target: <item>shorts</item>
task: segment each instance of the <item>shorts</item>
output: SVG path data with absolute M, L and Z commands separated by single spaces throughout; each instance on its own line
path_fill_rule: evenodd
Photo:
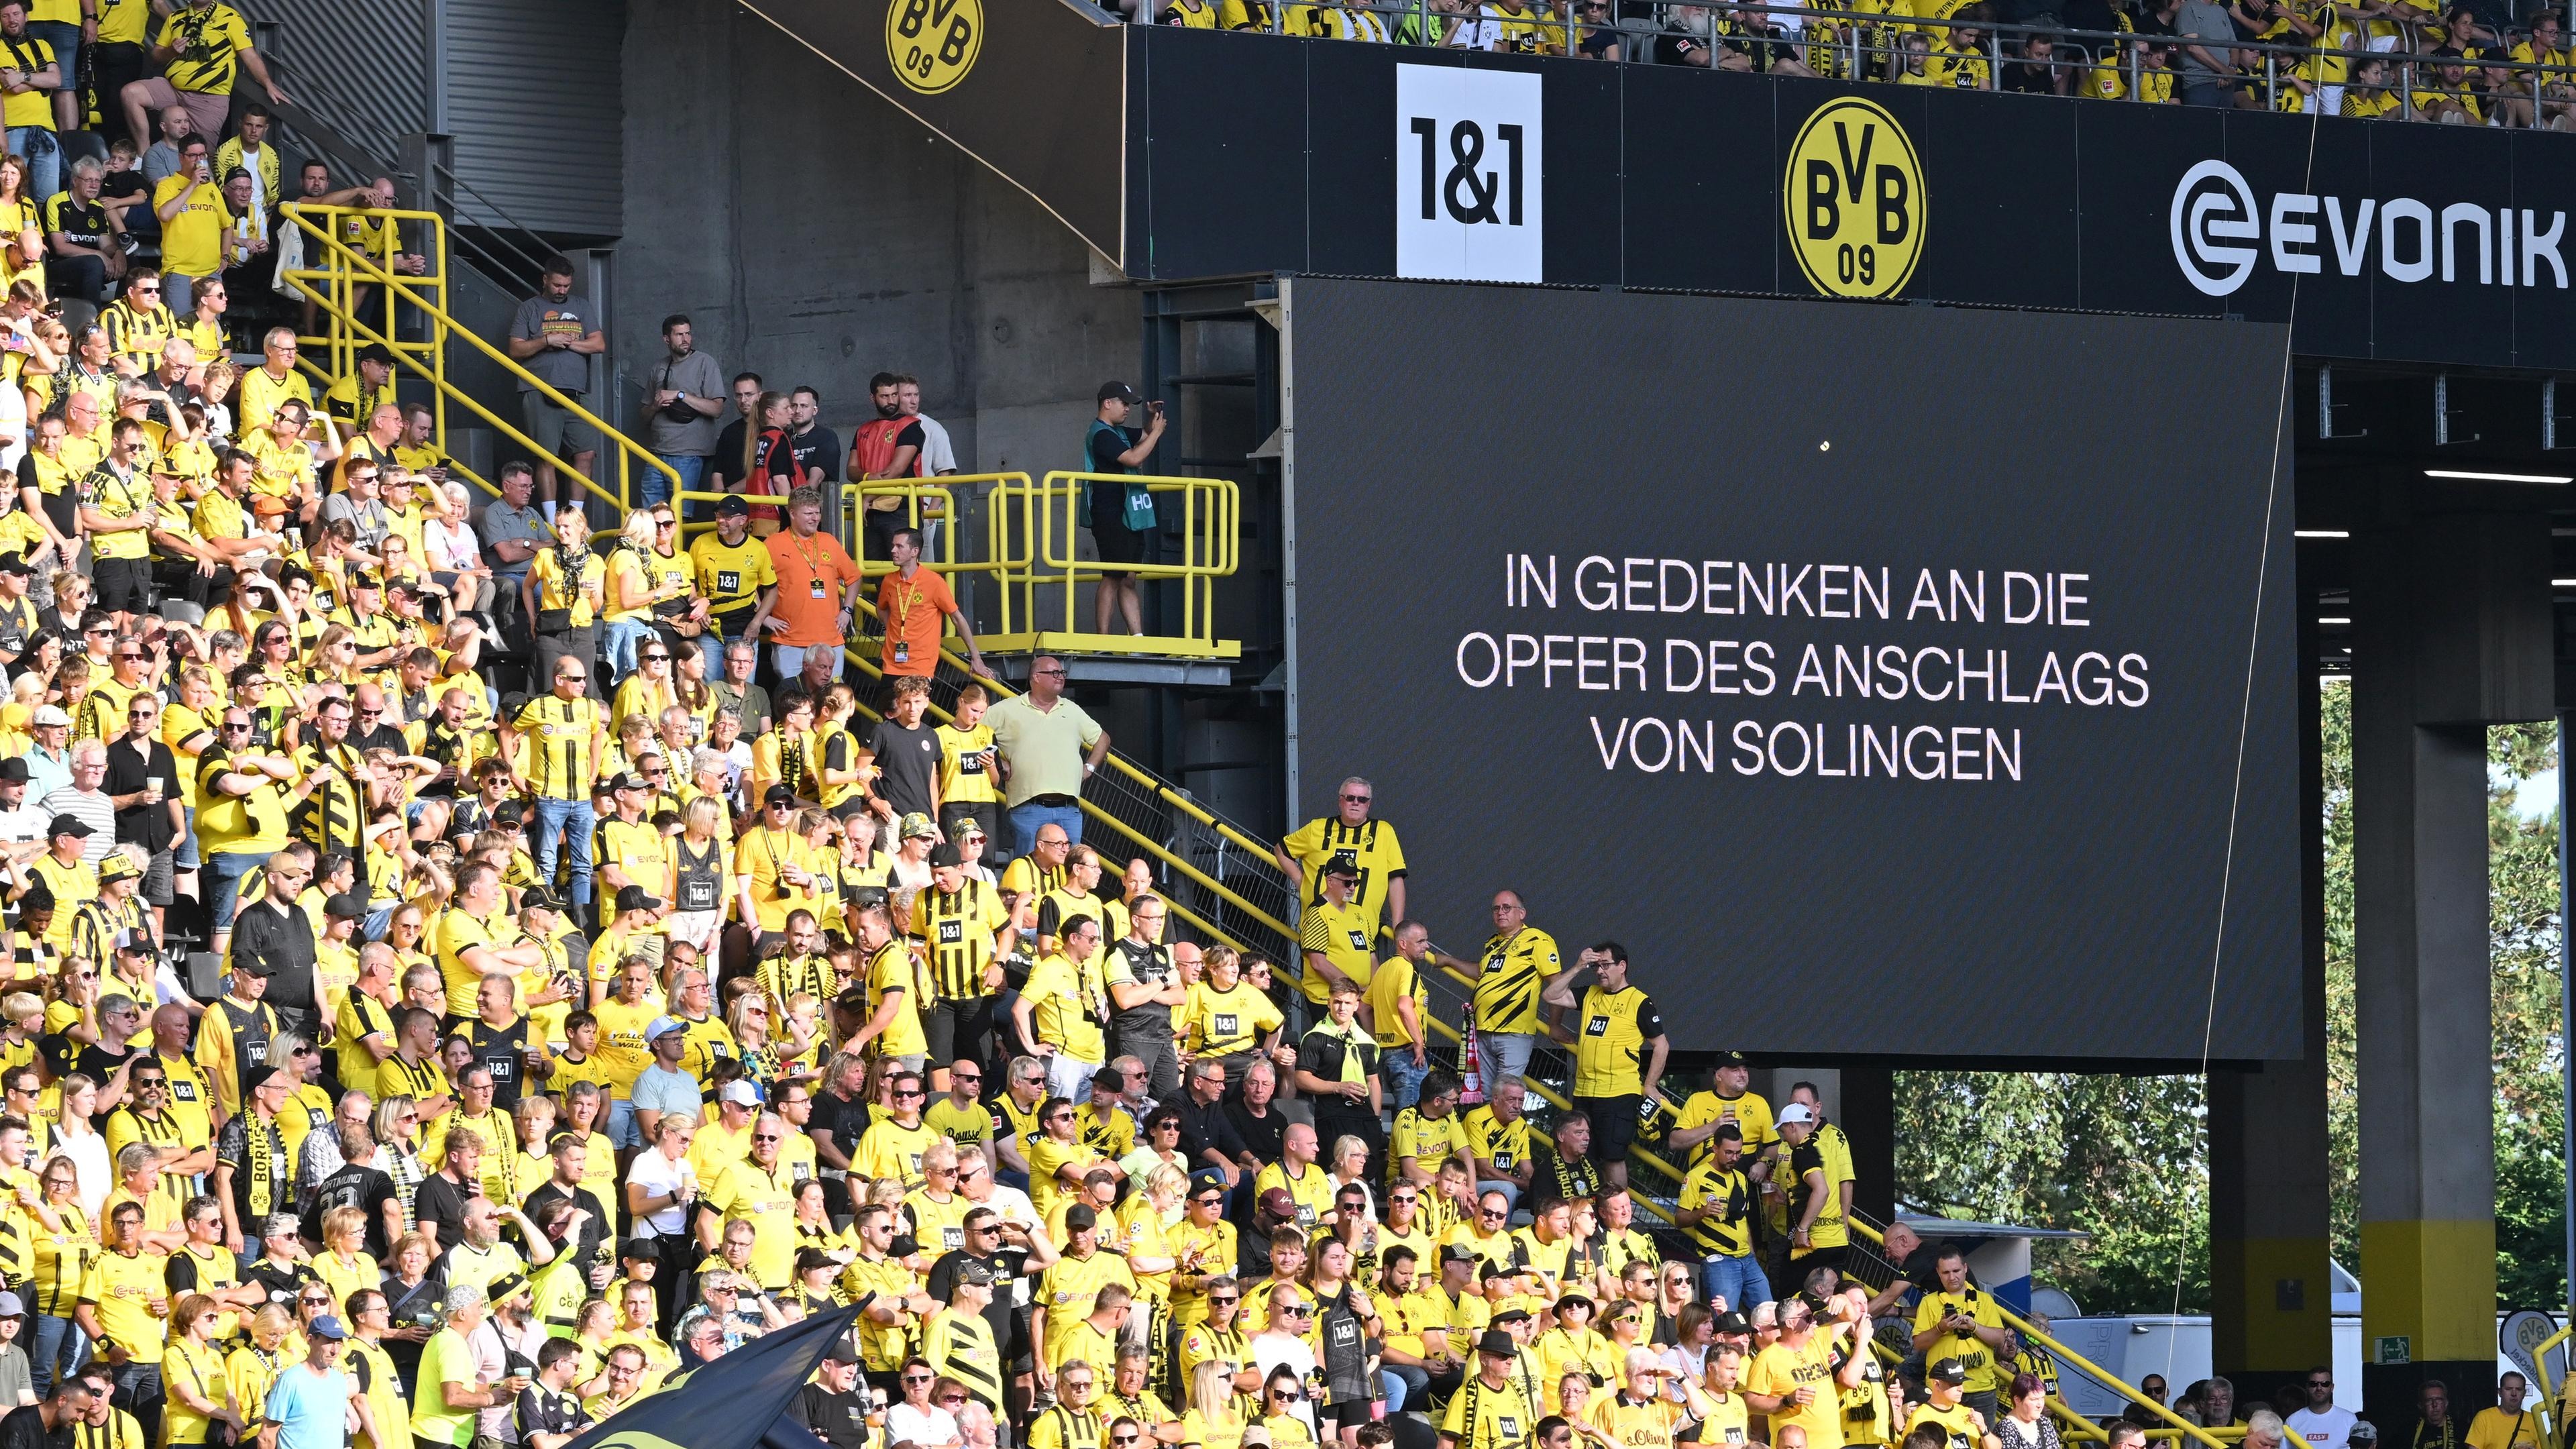
M 1145 534 L 1126 527 L 1121 523 L 1094 520 L 1092 530 L 1100 561 L 1106 563 L 1139 564 L 1144 562 Z
M 704 956 L 713 951 L 724 921 L 722 910 L 676 912 L 666 919 L 665 930 L 670 940 L 692 945 Z
M 214 94 L 178 91 L 163 77 L 150 77 L 140 83 L 145 87 L 148 110 L 156 112 L 174 105 L 184 108 L 189 114 L 195 134 L 209 137 L 221 135 L 228 129 L 231 109 L 230 92 Z
M 1337 1404 L 1318 1404 L 1314 1406 L 1319 1424 L 1327 1428 L 1356 1428 L 1372 1421 L 1374 1404 L 1371 1400 L 1361 1399 Z
M 174 902 L 174 889 L 175 851 L 166 847 L 153 853 L 142 876 L 140 893 L 148 905 L 166 908 Z
M 574 462 L 580 453 L 596 452 L 597 438 L 589 424 L 567 409 L 558 406 L 539 393 L 528 391 L 521 394 L 526 434 L 539 448 L 566 463 Z
M 94 560 L 93 579 L 95 587 L 94 607 L 113 613 L 148 613 L 151 608 L 151 573 L 148 559 L 102 559 Z
M 1591 1117 L 1592 1153 L 1596 1161 L 1604 1163 L 1624 1163 L 1637 1131 L 1642 1100 L 1638 1093 L 1612 1097 L 1574 1097 L 1571 1104 Z
M 992 1030 L 995 998 L 987 996 L 966 1000 L 942 999 L 931 1002 L 921 1018 L 927 1043 L 927 1061 L 932 1068 L 946 1068 L 958 1059 L 961 1046 L 968 1060 L 980 1065 Z

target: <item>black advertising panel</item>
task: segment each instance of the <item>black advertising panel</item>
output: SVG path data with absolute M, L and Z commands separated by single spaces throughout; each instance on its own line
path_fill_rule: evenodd
M 1604 938 L 1623 942 L 1679 1045 L 1811 1054 L 1908 1052 L 1941 1057 L 2191 1059 L 2245 1060 L 2294 1058 L 2300 1043 L 2294 635 L 2286 465 L 2275 473 L 2279 325 L 1296 277 L 1281 287 L 1297 385 L 1292 452 L 1299 817 L 1325 809 L 1333 781 L 1360 773 L 1404 836 L 1417 915 L 1462 955 L 1484 938 L 1491 892 L 1512 887 L 1567 954 Z M 1619 422 L 1597 427 L 1544 408 L 1434 408 L 1388 378 L 1436 377 L 1448 396 L 1617 399 Z M 1996 396 L 2047 399 L 2004 430 L 1955 426 Z
M 2576 192 L 2576 141 L 2560 135 L 1930 89 L 1152 28 L 1134 33 L 1145 199 L 1126 255 L 1130 274 L 1157 280 L 1283 272 L 1906 300 L 2293 322 L 2301 355 L 2482 366 L 2561 367 L 2576 363 L 2576 246 L 2566 203 Z
M 1125 255 L 1122 137 L 1130 131 L 1125 95 L 1125 28 L 1092 7 L 1059 0 L 743 0 L 751 10 L 1026 191 L 1095 249 L 1112 258 Z

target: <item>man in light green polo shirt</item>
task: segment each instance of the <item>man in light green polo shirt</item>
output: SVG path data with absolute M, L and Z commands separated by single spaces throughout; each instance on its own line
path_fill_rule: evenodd
M 1030 852 L 1041 827 L 1052 822 L 1062 828 L 1072 844 L 1080 843 L 1083 819 L 1079 800 L 1084 783 L 1109 752 L 1110 738 L 1099 724 L 1063 693 L 1068 671 L 1062 659 L 1040 654 L 1033 663 L 1027 694 L 997 703 L 985 716 L 1006 774 L 1004 803 L 1010 828 L 1010 858 Z

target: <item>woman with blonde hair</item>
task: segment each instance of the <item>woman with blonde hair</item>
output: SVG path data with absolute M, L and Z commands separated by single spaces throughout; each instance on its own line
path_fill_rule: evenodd
M 429 1171 L 419 1153 L 422 1122 L 418 1100 L 409 1094 L 391 1094 L 379 1099 L 373 1120 L 373 1133 L 377 1148 L 370 1165 L 384 1172 L 391 1179 L 404 1221 L 415 1221 L 415 1193 Z
M 1207 1449 L 1238 1449 L 1246 1425 L 1238 1409 L 1240 1398 L 1234 1386 L 1238 1365 L 1222 1360 L 1199 1362 L 1191 1371 L 1188 1386 L 1188 1408 L 1182 1418 L 1181 1444 Z
M 40 215 L 42 199 L 29 197 L 30 174 L 27 162 L 16 153 L 0 154 L 0 241 L 6 244 L 5 253 L 0 253 L 0 282 L 14 282 L 23 274 L 32 274 L 41 285 L 43 278 L 42 265 L 47 255 Z
M 605 564 L 586 547 L 590 529 L 581 508 L 565 506 L 553 518 L 556 546 L 537 551 L 521 584 L 524 615 L 533 621 L 538 654 L 533 678 L 552 683 L 558 660 L 568 657 L 585 669 L 587 697 L 605 700 L 606 691 L 589 666 L 596 652 L 595 621 L 604 607 Z
M 352 1292 L 378 1287 L 383 1273 L 375 1258 L 364 1250 L 369 1225 L 365 1208 L 345 1204 L 324 1211 L 320 1224 L 324 1250 L 312 1259 L 312 1269 L 329 1289 L 333 1302 L 344 1302 Z
M 727 815 L 722 801 L 711 795 L 699 795 L 681 808 L 683 831 L 669 842 L 674 874 L 672 913 L 663 923 L 670 939 L 697 947 L 702 956 L 713 956 L 723 925 L 728 884 L 733 878 L 733 845 L 723 831 Z
M 629 514 L 607 561 L 606 647 L 610 689 L 636 671 L 638 646 L 652 631 L 653 605 L 673 592 L 654 583 L 648 561 L 658 534 L 652 509 L 639 509 Z

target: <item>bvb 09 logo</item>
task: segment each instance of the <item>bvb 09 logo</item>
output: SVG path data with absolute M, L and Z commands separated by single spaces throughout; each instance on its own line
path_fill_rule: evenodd
M 1900 293 L 1916 267 L 1925 234 L 1925 190 L 1920 161 L 1908 137 L 1890 113 L 1869 101 L 1846 97 L 1814 111 L 1793 139 L 1783 186 L 1784 215 L 1792 247 L 1805 274 L 1820 293 L 1848 297 L 1889 297 Z
M 963 80 L 976 62 L 983 36 L 984 18 L 979 0 L 889 0 L 886 27 L 886 47 L 891 66 L 907 86 L 922 94 L 937 94 L 949 90 Z

